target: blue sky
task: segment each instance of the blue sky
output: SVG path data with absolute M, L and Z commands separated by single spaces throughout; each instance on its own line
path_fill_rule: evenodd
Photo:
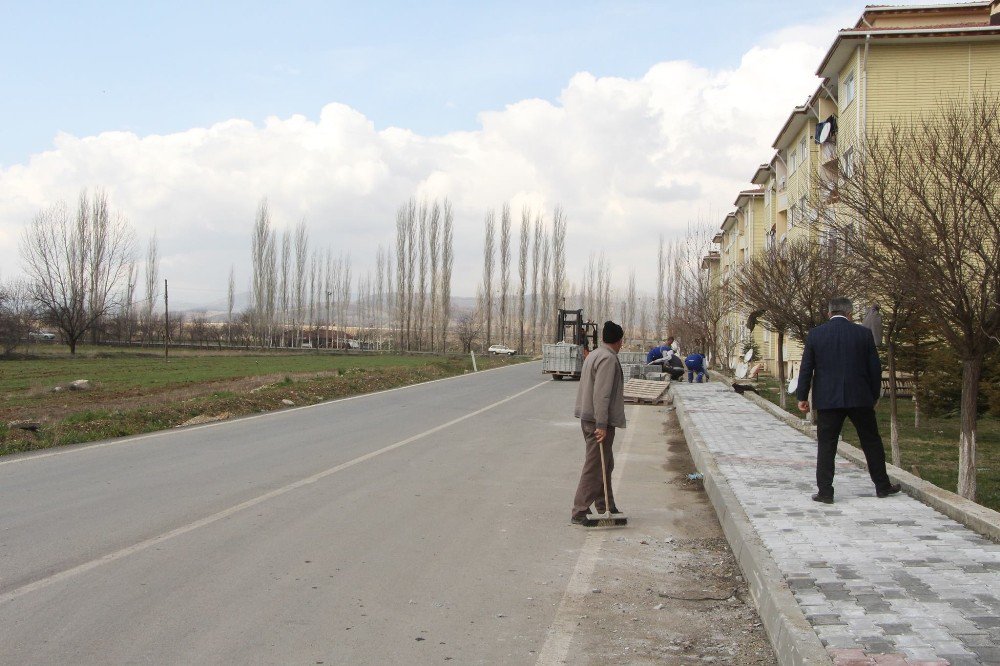
M 771 142 L 792 109 L 816 90 L 815 70 L 839 28 L 854 25 L 865 3 L 806 0 L 686 2 L 320 2 L 316 1 L 0 2 L 0 280 L 20 274 L 19 240 L 32 217 L 60 202 L 73 203 L 83 189 L 102 188 L 136 231 L 137 258 L 154 232 L 159 240 L 161 271 L 181 299 L 219 301 L 232 267 L 241 285 L 249 277 L 249 232 L 258 203 L 266 198 L 279 233 L 305 220 L 314 250 L 351 255 L 358 278 L 371 268 L 377 249 L 393 247 L 395 209 L 408 198 L 449 198 L 455 208 L 455 295 L 474 296 L 481 269 L 483 216 L 490 207 L 529 208 L 547 224 L 557 204 L 569 216 L 568 279 L 578 282 L 591 254 L 606 253 L 616 282 L 635 270 L 641 290 L 654 279 L 657 238 L 680 239 L 692 224 L 718 225 L 758 165 L 772 158 Z
M 707 68 L 730 66 L 765 33 L 830 15 L 831 3 L 808 0 L 688 2 L 331 2 L 263 2 L 4 2 L 0 33 L 0 86 L 5 101 L 0 107 L 0 166 L 23 162 L 32 154 L 50 148 L 58 130 L 82 137 L 108 130 L 128 130 L 141 135 L 174 132 L 231 118 L 244 118 L 259 123 L 272 114 L 284 118 L 296 112 L 314 118 L 324 104 L 337 100 L 361 111 L 379 127 L 400 126 L 425 135 L 475 129 L 479 112 L 533 97 L 554 100 L 572 74 L 585 70 L 597 76 L 637 77 L 658 61 L 687 59 Z

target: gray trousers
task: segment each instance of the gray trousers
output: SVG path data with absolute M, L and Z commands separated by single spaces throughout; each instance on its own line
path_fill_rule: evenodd
M 598 513 L 604 513 L 607 508 L 605 504 L 604 485 L 602 478 L 601 447 L 595 436 L 596 422 L 580 420 L 585 442 L 585 459 L 573 506 L 572 516 L 586 515 L 593 503 Z M 615 434 L 615 427 L 608 426 L 603 444 L 610 508 L 616 508 L 611 482 L 611 474 L 614 467 L 614 459 L 612 450 Z

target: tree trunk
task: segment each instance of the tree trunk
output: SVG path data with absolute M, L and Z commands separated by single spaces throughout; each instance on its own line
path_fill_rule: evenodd
M 899 443 L 899 425 L 896 368 L 896 347 L 891 338 L 887 341 L 887 351 L 889 382 L 890 428 L 890 443 L 892 464 L 898 467 L 901 465 L 901 455 Z
M 784 351 L 784 332 L 779 330 L 777 341 L 777 362 L 779 386 L 779 405 L 782 409 L 786 409 L 787 401 L 787 384 L 785 376 L 785 369 L 783 357 Z
M 976 470 L 976 447 L 978 386 L 982 369 L 983 355 L 981 354 L 973 358 L 963 360 L 961 406 L 960 416 L 961 424 L 958 482 L 958 494 L 975 502 L 977 489 Z

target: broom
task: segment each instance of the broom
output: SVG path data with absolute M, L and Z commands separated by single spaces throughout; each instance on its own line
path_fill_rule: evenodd
M 584 525 L 588 527 L 610 527 L 623 526 L 627 525 L 627 517 L 622 514 L 612 514 L 609 500 L 607 475 L 605 459 L 603 452 L 603 441 L 599 441 L 602 469 L 602 478 L 604 486 L 605 513 L 599 514 L 588 514 Z

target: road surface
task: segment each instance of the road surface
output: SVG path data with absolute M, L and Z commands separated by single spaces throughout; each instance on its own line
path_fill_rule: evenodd
M 673 538 L 643 537 L 655 524 L 660 536 L 675 533 L 685 516 L 694 517 L 695 531 L 718 539 L 718 525 L 705 502 L 688 500 L 690 512 L 665 495 L 663 417 L 649 412 L 616 440 L 620 474 L 628 468 L 631 442 L 636 442 L 633 482 L 620 487 L 619 500 L 633 500 L 640 527 L 598 535 L 568 522 L 583 449 L 578 421 L 571 416 L 578 383 L 551 381 L 530 363 L 312 406 L 196 427 L 0 459 L 0 664 L 415 664 L 452 662 L 464 664 L 607 663 L 608 654 L 629 655 L 629 632 L 639 625 L 620 608 L 645 608 L 648 654 L 700 648 L 683 637 L 685 629 L 706 637 L 712 632 L 691 622 L 691 610 L 680 608 L 672 624 L 650 609 L 682 554 L 661 552 Z M 590 586 L 621 587 L 622 575 L 636 571 L 637 556 L 648 561 L 637 601 L 595 596 Z M 651 558 L 647 538 L 657 542 L 658 561 Z M 731 650 L 720 635 L 710 649 Z M 692 584 L 705 585 L 698 564 Z M 608 550 L 617 546 L 633 549 L 627 556 Z M 706 614 L 705 628 L 719 624 Z
M 14 458 L 0 460 L 0 663 L 378 663 L 531 661 L 529 650 L 540 647 L 561 596 L 560 575 L 572 570 L 584 534 L 566 525 L 579 462 L 578 424 L 571 416 L 576 384 L 547 381 L 533 363 L 274 414 Z

